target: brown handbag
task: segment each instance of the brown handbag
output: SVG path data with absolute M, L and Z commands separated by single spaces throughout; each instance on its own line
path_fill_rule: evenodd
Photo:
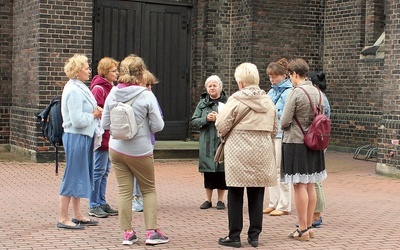
M 214 162 L 216 162 L 220 163 L 224 162 L 224 148 L 226 140 L 235 126 L 250 112 L 250 108 L 246 108 L 248 109 L 242 114 L 242 116 L 237 119 L 233 125 L 228 133 L 223 137 L 221 137 L 220 142 L 220 143 L 217 148 L 216 151 L 214 158 Z

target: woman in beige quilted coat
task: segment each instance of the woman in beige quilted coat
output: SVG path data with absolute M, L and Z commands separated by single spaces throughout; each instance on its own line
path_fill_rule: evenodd
M 219 133 L 222 137 L 232 130 L 226 141 L 224 152 L 225 154 L 225 169 L 226 183 L 228 187 L 228 208 L 229 230 L 228 236 L 219 239 L 219 245 L 234 247 L 241 247 L 240 235 L 243 227 L 243 204 L 244 190 L 246 187 L 247 192 L 250 224 L 248 231 L 248 243 L 257 248 L 259 235 L 262 231 L 263 211 L 263 204 L 265 187 L 277 185 L 274 153 L 274 147 L 273 140 L 277 133 L 277 119 L 276 110 L 272 101 L 265 91 L 259 88 L 259 73 L 257 68 L 254 64 L 248 63 L 243 63 L 236 68 L 235 75 L 235 79 L 238 84 L 239 90 L 230 97 L 224 107 L 217 116 L 215 125 Z M 241 115 L 245 113 L 249 108 L 250 110 L 239 123 L 232 129 L 234 123 Z

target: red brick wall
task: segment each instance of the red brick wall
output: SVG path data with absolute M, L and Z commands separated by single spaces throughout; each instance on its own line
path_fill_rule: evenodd
M 211 74 L 218 74 L 224 83 L 224 89 L 229 95 L 237 91 L 237 85 L 234 79 L 234 70 L 239 64 L 247 61 L 256 64 L 260 72 L 262 89 L 269 90 L 270 84 L 266 74 L 266 68 L 269 63 L 284 57 L 290 58 L 301 57 L 308 61 L 312 69 L 319 69 L 323 66 L 321 61 L 322 43 L 323 6 L 320 1 L 310 1 L 299 3 L 295 0 L 283 1 L 232 1 L 228 3 L 224 1 L 208 0 L 210 1 L 198 1 L 193 11 L 193 69 L 192 73 L 193 81 L 192 109 L 194 110 L 200 95 L 204 90 L 204 81 Z
M 327 75 L 328 88 L 327 92 L 327 96 L 330 101 L 332 112 L 333 129 L 332 134 L 332 145 L 354 148 L 366 144 L 377 144 L 377 128 L 382 115 L 383 101 L 382 95 L 380 94 L 384 87 L 384 61 L 381 59 L 360 59 L 360 51 L 367 45 L 373 45 L 366 42 L 366 1 L 349 1 L 327 0 L 325 11 L 324 52 L 324 61 L 323 68 Z
M 382 89 L 381 93 L 383 101 L 383 117 L 379 124 L 378 133 L 378 152 L 379 158 L 377 168 L 378 172 L 390 173 L 386 167 L 389 166 L 396 168 L 398 175 L 400 168 L 400 153 L 399 146 L 392 143 L 392 140 L 396 140 L 400 139 L 400 124 L 399 120 L 400 116 L 400 102 L 399 98 L 400 94 L 399 86 L 400 80 L 400 36 L 399 38 L 400 30 L 399 22 L 400 18 L 400 10 L 398 1 L 386 1 L 386 7 L 385 48 L 385 68 L 383 74 L 385 87 Z M 390 152 L 394 152 L 393 157 L 388 157 Z
M 341 0 L 281 1 L 276 0 L 232 1 L 205 0 L 193 2 L 191 29 L 192 39 L 191 68 L 192 112 L 197 104 L 200 95 L 204 90 L 204 81 L 211 74 L 218 74 L 224 83 L 224 90 L 230 94 L 238 90 L 233 75 L 236 66 L 245 61 L 254 62 L 261 72 L 261 87 L 267 91 L 270 87 L 265 71 L 267 64 L 284 56 L 288 58 L 301 57 L 307 60 L 312 70 L 324 70 L 327 75 L 328 86 L 327 95 L 331 103 L 333 125 L 332 146 L 353 149 L 358 146 L 370 143 L 379 146 L 379 161 L 384 164 L 398 165 L 398 158 L 385 158 L 389 151 L 395 150 L 397 156 L 397 147 L 391 144 L 391 139 L 399 139 L 399 87 L 399 29 L 397 24 L 400 19 L 397 1 L 363 0 L 345 1 Z M 61 84 L 67 81 L 62 69 L 66 59 L 75 53 L 84 53 L 91 59 L 92 43 L 92 0 L 69 1 L 59 0 L 50 5 L 40 1 L 4 0 L 1 6 L 0 15 L 2 22 L 0 26 L 0 65 L 0 143 L 9 143 L 15 149 L 22 148 L 39 161 L 46 160 L 52 149 L 41 137 L 35 116 L 49 101 L 52 97 L 61 94 Z M 360 59 L 360 52 L 366 45 L 372 45 L 384 28 L 386 32 L 385 59 Z
M 13 0 L 3 0 L 0 5 L 0 18 L 1 22 L 0 27 L 0 144 L 9 144 L 10 130 L 10 117 L 9 119 L 10 108 L 12 105 L 12 62 L 13 22 Z
M 61 95 L 62 91 L 61 85 L 67 81 L 63 70 L 64 62 L 75 53 L 84 53 L 91 59 L 92 47 L 92 0 L 80 0 L 78 1 L 56 1 L 52 4 L 45 4 L 40 1 L 14 1 L 14 17 L 13 72 L 12 86 L 13 90 L 10 125 L 11 129 L 10 145 L 12 150 L 21 151 L 26 155 L 38 161 L 44 161 L 54 156 L 50 152 L 55 149 L 41 137 L 41 133 L 37 126 L 36 114 L 47 105 L 54 96 Z

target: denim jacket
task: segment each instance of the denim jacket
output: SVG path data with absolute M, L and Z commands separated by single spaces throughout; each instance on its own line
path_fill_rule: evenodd
M 282 132 L 280 124 L 280 120 L 283 112 L 284 106 L 286 102 L 286 98 L 293 88 L 293 86 L 289 78 L 287 78 L 282 81 L 276 85 L 272 86 L 273 87 L 269 90 L 268 94 L 271 98 L 274 104 L 277 111 L 278 119 L 278 133 L 276 137 L 277 138 L 282 138 Z

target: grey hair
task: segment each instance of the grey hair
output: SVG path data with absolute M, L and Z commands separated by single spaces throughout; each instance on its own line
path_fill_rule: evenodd
M 220 85 L 221 89 L 222 92 L 223 84 L 220 78 L 216 75 L 212 75 L 206 79 L 205 83 L 205 87 L 207 87 L 208 83 L 212 82 L 210 81 L 215 81 Z

